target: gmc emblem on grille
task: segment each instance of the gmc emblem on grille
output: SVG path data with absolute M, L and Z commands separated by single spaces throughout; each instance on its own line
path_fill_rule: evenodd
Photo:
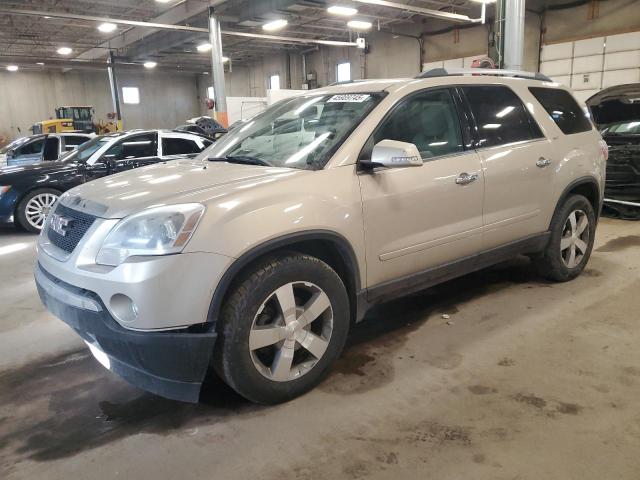
M 64 217 L 60 215 L 54 213 L 51 214 L 50 227 L 53 231 L 62 236 L 66 236 L 67 232 L 67 228 L 71 225 L 72 219 Z

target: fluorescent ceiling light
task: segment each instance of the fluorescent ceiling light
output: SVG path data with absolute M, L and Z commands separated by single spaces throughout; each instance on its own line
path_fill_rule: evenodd
M 156 0 L 156 2 L 165 4 L 170 2 L 171 1 L 173 0 Z
M 285 27 L 288 23 L 288 21 L 284 19 L 279 19 L 264 24 L 262 28 L 266 31 L 273 31 L 281 29 Z
M 18 71 L 19 67 L 16 65 L 9 65 L 5 68 L 9 71 L 13 72 Z
M 105 33 L 110 33 L 116 30 L 117 29 L 117 25 L 113 23 L 106 22 L 99 25 L 98 28 L 99 31 Z
M 349 27 L 355 29 L 365 30 L 370 28 L 372 27 L 372 23 L 367 21 L 356 20 L 352 20 L 347 23 L 348 28 Z
M 61 47 L 57 49 L 57 53 L 61 55 L 67 55 L 71 54 L 73 50 L 69 47 Z
M 198 44 L 196 48 L 198 52 L 206 52 L 211 50 L 212 49 L 212 45 L 209 43 L 203 43 L 199 45 Z
M 43 62 L 36 62 L 37 65 L 43 66 L 46 64 Z
M 477 3 L 483 3 L 485 4 L 494 3 L 497 1 L 495 0 L 471 0 Z
M 343 16 L 352 16 L 358 13 L 358 10 L 355 8 L 335 5 L 327 8 L 327 12 L 331 14 Z
M 229 58 L 224 56 L 222 58 L 222 62 L 225 63 L 229 61 Z
M 157 62 L 153 61 L 147 61 L 143 64 L 145 68 L 150 69 L 154 68 L 157 66 Z

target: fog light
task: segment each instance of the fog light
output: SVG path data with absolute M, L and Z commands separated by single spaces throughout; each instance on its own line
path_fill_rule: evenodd
M 111 310 L 114 315 L 119 321 L 127 323 L 134 321 L 138 316 L 138 308 L 131 298 L 123 294 L 116 294 L 111 297 L 110 302 Z

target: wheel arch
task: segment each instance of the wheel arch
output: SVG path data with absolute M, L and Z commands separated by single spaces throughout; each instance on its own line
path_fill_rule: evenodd
M 558 200 L 553 214 L 561 207 L 569 196 L 573 194 L 580 194 L 587 198 L 593 207 L 597 219 L 599 217 L 602 204 L 602 200 L 599 185 L 597 179 L 591 176 L 585 176 L 575 180 L 565 187 Z
M 254 247 L 237 258 L 227 269 L 215 289 L 209 309 L 207 321 L 215 325 L 218 319 L 223 302 L 237 279 L 253 265 L 267 256 L 290 251 L 308 254 L 320 259 L 334 269 L 345 285 L 349 297 L 352 322 L 358 315 L 358 300 L 361 289 L 361 283 L 358 259 L 350 243 L 344 236 L 329 230 L 310 230 L 281 236 L 264 242 Z

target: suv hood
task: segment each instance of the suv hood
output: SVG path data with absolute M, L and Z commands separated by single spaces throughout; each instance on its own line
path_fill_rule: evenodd
M 594 122 L 601 128 L 609 124 L 629 121 L 640 120 L 640 83 L 635 83 L 616 86 L 605 89 L 599 92 L 586 100 L 586 104 L 590 111 Z
M 236 192 L 296 175 L 303 175 L 311 172 L 295 169 L 244 165 L 198 160 L 176 160 L 167 163 L 163 163 L 132 170 L 93 181 L 75 188 L 61 198 L 61 203 L 72 208 L 104 218 L 121 218 L 149 207 L 170 204 L 199 202 L 205 204 L 214 199 L 218 201 Z

